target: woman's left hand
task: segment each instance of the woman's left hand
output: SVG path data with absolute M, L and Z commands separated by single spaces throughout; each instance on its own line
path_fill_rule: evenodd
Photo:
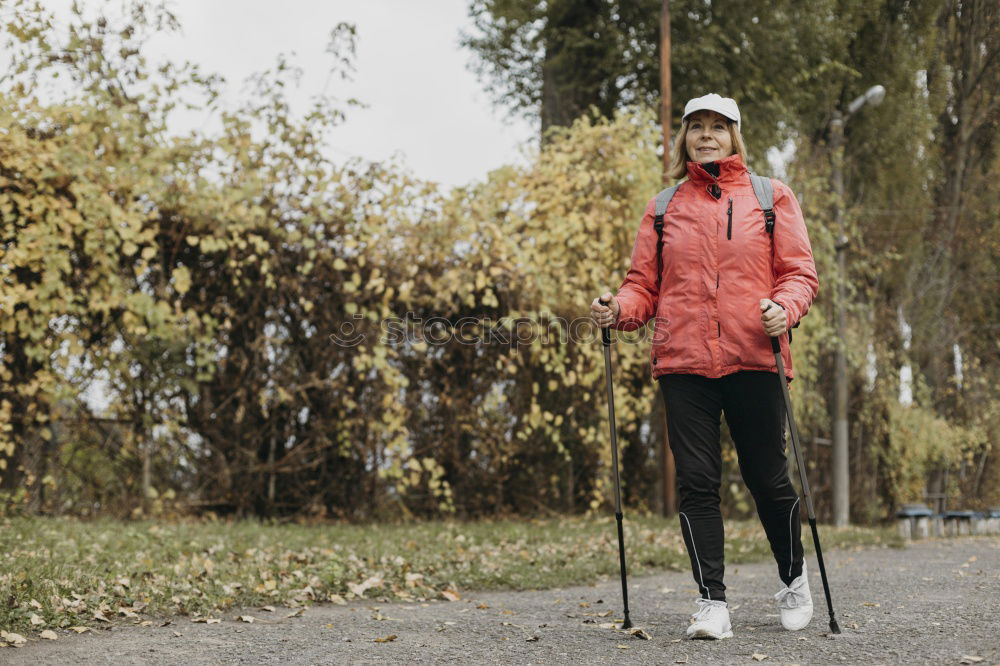
M 761 319 L 762 326 L 766 334 L 770 337 L 777 337 L 786 331 L 788 326 L 787 316 L 785 310 L 779 305 L 770 299 L 764 298 L 760 300 Z

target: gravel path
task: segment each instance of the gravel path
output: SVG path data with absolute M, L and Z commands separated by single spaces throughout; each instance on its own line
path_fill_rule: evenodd
M 773 563 L 731 566 L 727 573 L 735 638 L 722 641 L 681 641 L 696 591 L 690 575 L 674 572 L 630 580 L 631 619 L 652 637 L 643 641 L 605 625 L 621 613 L 619 580 L 610 580 L 591 586 L 516 593 L 467 593 L 457 602 L 403 603 L 354 602 L 344 606 L 316 606 L 291 619 L 289 608 L 268 612 L 252 609 L 225 614 L 221 623 L 205 624 L 178 617 L 164 627 L 161 619 L 149 627 L 117 625 L 105 630 L 75 636 L 61 630 L 57 641 L 31 639 L 26 647 L 0 649 L 0 664 L 266 664 L 499 663 L 535 664 L 608 663 L 652 664 L 1000 664 L 1000 539 L 983 537 L 920 542 L 903 550 L 875 549 L 830 552 L 827 556 L 837 616 L 844 634 L 830 637 L 818 568 L 810 561 L 810 581 L 817 613 L 808 629 L 793 633 L 782 630 L 771 596 L 779 587 Z M 243 613 L 256 618 L 252 625 L 236 620 Z

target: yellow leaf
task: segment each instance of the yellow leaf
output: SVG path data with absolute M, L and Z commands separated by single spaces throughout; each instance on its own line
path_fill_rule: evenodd
M 172 277 L 176 291 L 181 294 L 185 294 L 190 289 L 191 283 L 191 277 L 189 269 L 185 266 L 182 265 L 175 268 L 172 272 Z

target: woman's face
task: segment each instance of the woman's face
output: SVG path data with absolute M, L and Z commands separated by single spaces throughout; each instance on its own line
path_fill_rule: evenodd
M 733 154 L 733 144 L 727 119 L 723 116 L 713 111 L 703 110 L 691 114 L 685 139 L 685 144 L 689 158 L 700 163 L 707 163 L 720 160 Z

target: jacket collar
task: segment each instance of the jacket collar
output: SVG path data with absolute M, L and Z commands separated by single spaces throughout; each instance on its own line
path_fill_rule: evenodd
M 720 171 L 718 179 L 711 175 L 700 162 L 687 161 L 687 173 L 690 180 L 697 183 L 704 184 L 720 183 L 724 184 L 736 182 L 744 177 L 748 170 L 739 154 L 737 153 L 718 161 Z

